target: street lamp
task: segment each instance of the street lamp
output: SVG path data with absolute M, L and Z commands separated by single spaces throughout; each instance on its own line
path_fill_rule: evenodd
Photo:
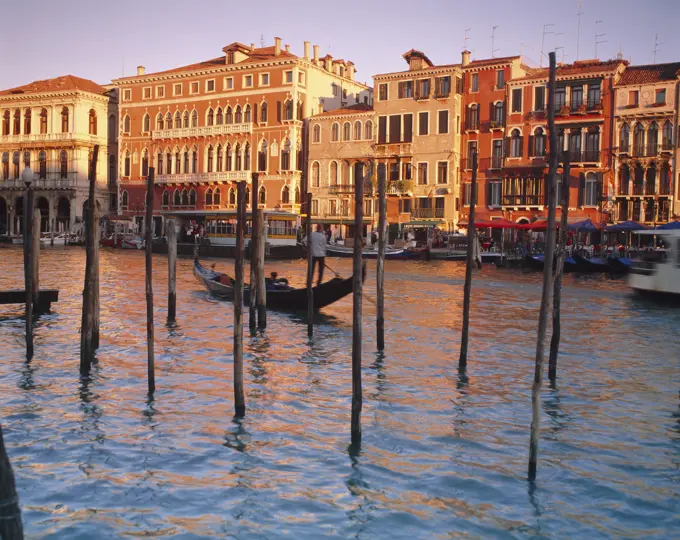
M 27 189 L 30 188 L 31 184 L 33 181 L 34 177 L 34 173 L 30 167 L 26 165 L 26 167 L 22 173 L 21 177 Z

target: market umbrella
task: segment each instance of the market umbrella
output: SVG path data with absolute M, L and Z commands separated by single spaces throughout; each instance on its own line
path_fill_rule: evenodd
M 676 220 L 664 224 L 657 227 L 658 230 L 675 230 L 680 229 L 680 221 Z
M 479 229 L 480 228 L 505 229 L 512 228 L 516 228 L 517 224 L 513 222 L 503 219 L 498 219 L 494 220 L 483 220 L 475 221 L 475 228 Z
M 606 228 L 606 232 L 627 232 L 631 231 L 644 230 L 649 228 L 643 224 L 629 220 L 624 222 L 613 225 Z
M 589 219 L 585 220 L 568 224 L 568 229 L 572 231 L 590 233 L 599 231 L 599 228 Z
M 516 227 L 521 230 L 525 230 L 542 231 L 547 230 L 547 219 L 541 219 L 533 222 L 520 224 Z

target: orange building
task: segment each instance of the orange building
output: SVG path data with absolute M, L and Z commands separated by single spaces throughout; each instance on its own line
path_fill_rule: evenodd
M 154 209 L 157 235 L 161 232 L 162 216 L 173 215 L 201 221 L 205 211 L 216 212 L 235 208 L 235 181 L 251 182 L 251 172 L 260 172 L 260 208 L 298 213 L 305 186 L 306 137 L 307 121 L 312 114 L 359 102 L 371 104 L 371 88 L 354 80 L 355 68 L 353 62 L 333 59 L 329 54 L 320 59 L 317 45 L 312 56 L 309 42 L 305 42 L 303 57 L 293 54 L 288 45 L 283 46 L 279 37 L 273 46 L 258 48 L 237 43 L 224 47 L 222 56 L 195 64 L 155 73 L 148 73 L 140 66 L 136 76 L 117 79 L 112 82 L 119 90 L 120 139 L 119 144 L 120 195 L 118 205 L 119 214 L 143 222 L 146 179 L 151 166 L 155 167 Z

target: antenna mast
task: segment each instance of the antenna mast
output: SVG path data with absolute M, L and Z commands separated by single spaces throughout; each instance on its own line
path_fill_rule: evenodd
M 495 49 L 495 32 L 498 27 L 498 25 L 492 27 L 491 46 L 491 58 L 495 58 L 495 52 L 499 49 Z
M 602 23 L 603 21 L 602 20 L 598 20 L 595 24 L 596 25 L 595 36 L 595 57 L 597 60 L 598 56 L 598 45 L 602 44 L 607 42 L 607 40 L 601 40 L 598 38 L 604 37 L 608 34 L 604 33 L 597 33 L 597 25 Z
M 544 50 L 544 46 L 545 36 L 554 33 L 553 31 L 547 31 L 548 26 L 549 27 L 553 27 L 556 25 L 549 23 L 551 24 L 544 24 L 543 26 L 543 30 L 541 46 L 540 57 L 539 62 L 540 60 L 540 66 L 541 68 L 543 64 Z
M 655 35 L 655 44 L 653 52 L 653 63 L 656 64 L 657 53 L 660 51 L 659 46 L 659 45 L 663 45 L 664 43 L 658 41 L 659 36 L 657 32 Z
M 468 50 L 467 43 L 467 42 L 469 39 L 468 32 L 472 29 L 470 28 L 464 30 L 464 39 L 463 50 Z
M 577 33 L 576 56 L 576 60 L 580 59 L 579 58 L 580 33 L 581 14 L 582 15 L 583 14 L 582 9 L 582 0 L 578 0 L 577 21 Z
M 261 37 L 261 41 L 260 39 L 261 47 L 262 48 L 264 48 L 264 36 L 262 32 Z

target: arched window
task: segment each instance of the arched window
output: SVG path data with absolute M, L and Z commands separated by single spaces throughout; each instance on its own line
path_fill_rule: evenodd
M 108 121 L 108 141 L 111 142 L 115 142 L 116 140 L 116 119 L 114 115 L 110 115 Z
M 231 144 L 227 143 L 226 150 L 226 171 L 232 171 L 233 163 L 232 149 Z
M 496 125 L 493 127 L 499 127 L 503 126 L 504 122 L 504 102 L 498 102 L 494 104 L 493 111 L 493 115 L 492 122 Z
M 13 155 L 13 161 L 14 177 L 15 179 L 19 179 L 20 159 L 19 152 L 14 152 Z
M 260 122 L 263 123 L 267 123 L 268 121 L 268 110 L 267 103 L 263 102 L 260 109 Z
M 149 154 L 147 149 L 144 149 L 142 156 L 141 171 L 141 176 L 146 177 L 148 176 L 149 170 Z
M 191 127 L 198 127 L 198 112 L 195 110 L 193 110 L 192 114 L 192 118 Z
M 364 132 L 364 138 L 367 140 L 372 140 L 373 138 L 373 126 L 372 121 L 368 120 L 365 124 Z
M 212 126 L 214 123 L 214 112 L 212 108 L 209 108 L 207 112 L 207 126 Z
M 181 112 L 176 110 L 174 122 L 176 128 L 181 128 L 182 126 L 182 119 Z
M 213 192 L 211 188 L 208 188 L 205 193 L 205 205 L 209 206 L 213 204 Z
M 226 116 L 225 123 L 228 124 L 233 124 L 233 114 L 232 109 L 229 105 L 226 109 Z
M 8 180 L 9 178 L 9 153 L 5 151 L 2 155 L 2 179 L 4 180 Z
M 258 204 L 262 205 L 266 205 L 266 190 L 264 186 L 259 187 L 258 200 Z
M 260 149 L 258 152 L 258 171 L 267 171 L 267 163 L 268 145 L 266 139 L 263 139 L 260 145 Z
M 290 170 L 290 164 L 291 144 L 289 139 L 286 139 L 283 145 L 281 155 L 281 170 Z
M 60 174 L 61 178 L 67 178 L 68 170 L 68 156 L 66 151 L 62 150 L 61 152 L 60 150 Z
M 645 187 L 645 194 L 650 195 L 655 194 L 656 172 L 656 166 L 653 160 L 650 165 L 646 170 Z
M 129 197 L 128 192 L 124 190 L 121 195 L 121 206 L 123 210 L 127 209 L 129 205 Z
M 40 151 L 38 156 L 39 168 L 39 178 L 46 179 L 47 171 L 47 157 L 45 151 Z
M 290 189 L 287 185 L 283 187 L 281 194 L 281 203 L 285 205 L 290 204 Z
M 130 177 L 131 171 L 131 162 L 130 153 L 127 149 L 124 156 L 124 176 L 128 178 Z M 64 155 L 63 151 L 61 155 Z
M 131 122 L 130 118 L 127 114 L 124 118 L 124 123 L 123 130 L 125 134 L 130 134 L 131 130 Z M 62 131 L 63 129 L 63 123 L 62 125 Z M 63 115 L 62 118 L 63 120 Z
M 335 160 L 330 164 L 329 185 L 337 185 L 338 183 L 338 164 Z
M 182 172 L 181 165 L 181 155 L 179 150 L 176 146 L 175 151 L 175 170 L 176 174 L 178 174 Z M 186 173 L 189 171 L 185 170 L 183 171 Z
M 294 204 L 300 204 L 300 189 L 299 185 L 297 186 L 296 186 L 294 194 Z
M 641 123 L 638 122 L 635 126 L 634 131 L 634 156 L 644 156 L 644 129 Z
M 169 206 L 169 193 L 166 189 L 162 194 L 162 206 L 167 207 Z
M 213 150 L 212 146 L 208 146 L 207 157 L 207 172 L 212 174 L 213 170 Z
M 285 117 L 284 115 L 285 120 L 293 120 L 294 118 L 294 104 L 293 100 L 287 100 L 284 105 Z
M 354 139 L 357 140 L 361 140 L 362 138 L 362 124 L 361 122 L 357 120 L 354 125 Z
M 621 166 L 619 173 L 619 194 L 624 195 L 629 195 L 629 190 L 630 170 L 627 164 Z
M 187 147 L 184 147 L 183 154 L 183 163 L 184 161 L 183 169 L 185 173 L 189 173 L 190 172 L 189 161 L 189 152 Z
M 188 206 L 189 204 L 189 195 L 187 190 L 185 189 L 183 189 L 181 193 L 181 204 L 184 206 Z
M 658 152 L 658 125 L 654 121 L 649 127 L 647 137 L 647 156 L 656 156 Z
M 313 137 L 312 142 L 315 143 L 320 143 L 321 141 L 321 128 L 319 124 L 315 124 L 313 128 Z
M 621 126 L 620 133 L 619 148 L 621 152 L 628 152 L 630 144 L 630 129 L 627 123 L 625 123 Z
M 223 157 L 222 146 L 218 144 L 216 148 L 217 159 L 216 164 L 216 169 L 217 173 L 222 171 L 223 163 Z
M 252 121 L 252 117 L 251 108 L 249 104 L 247 104 L 244 109 L 244 121 L 245 123 L 249 123 Z
M 196 193 L 195 189 L 192 188 L 189 192 L 189 206 L 196 206 Z
M 343 125 L 343 141 L 349 141 L 351 137 L 351 126 L 349 122 L 345 122 Z
M 228 204 L 234 206 L 232 205 L 236 205 L 236 193 L 233 187 L 229 189 L 228 198 Z
M 312 179 L 312 187 L 320 187 L 320 166 L 318 162 L 314 162 L 312 165 L 312 171 L 311 175 Z
M 173 127 L 173 118 L 171 112 L 167 112 L 166 117 L 166 129 L 172 129 Z
M 331 130 L 331 141 L 334 142 L 338 142 L 339 140 L 339 124 L 337 123 L 333 123 Z
M 63 107 L 61 113 L 61 130 L 63 134 L 69 132 L 69 110 L 67 107 Z M 130 132 L 129 125 L 129 117 L 126 116 L 127 122 L 127 127 L 128 129 L 124 132 L 128 133 Z
M 664 124 L 662 134 L 662 150 L 672 150 L 673 146 L 673 128 L 671 122 L 667 120 Z
M 41 111 L 40 116 L 40 134 L 46 134 L 47 132 L 47 126 L 48 116 L 47 111 L 44 107 Z
M 10 134 L 10 113 L 7 109 L 3 114 L 2 131 L 2 136 L 6 136 Z
M 20 134 L 21 124 L 21 114 L 19 110 L 18 109 L 14 112 L 13 133 L 14 135 L 18 135 Z
M 27 150 L 23 152 L 24 162 L 24 166 L 27 167 L 31 167 L 31 152 Z
M 467 130 L 479 130 L 479 105 L 475 103 L 470 105 L 467 112 L 468 116 L 467 123 Z
M 156 165 L 156 171 L 157 175 L 162 175 L 163 173 L 163 156 L 162 152 L 158 152 L 157 156 Z
M 219 206 L 221 203 L 221 192 L 219 187 L 218 187 L 214 189 L 213 198 L 213 204 Z
M 165 152 L 166 158 L 166 165 L 167 169 L 166 173 L 168 174 L 172 174 L 172 154 L 169 148 L 166 148 Z M 175 170 L 175 173 L 179 172 Z
M 196 174 L 198 167 L 198 151 L 195 145 L 192 150 L 192 168 L 191 172 Z
M 533 155 L 538 157 L 542 157 L 546 155 L 546 137 L 544 129 L 539 127 L 534 131 L 533 150 Z M 561 155 L 557 158 L 561 160 Z
M 177 189 L 175 189 L 173 196 L 173 202 L 174 206 L 180 206 L 182 201 L 181 200 L 181 195 L 179 190 Z
M 244 170 L 248 171 L 251 170 L 251 157 L 250 144 L 246 141 L 244 148 L 244 155 L 243 162 Z
M 163 130 L 164 128 L 164 119 L 162 114 L 160 113 L 159 112 L 156 118 L 156 129 L 159 130 Z
M 522 137 L 519 129 L 514 129 L 511 133 L 511 154 L 510 152 L 511 157 L 522 157 Z
M 241 171 L 242 169 L 242 161 L 241 148 L 239 143 L 236 143 L 234 150 L 235 156 L 235 163 L 234 170 L 237 171 Z
M 143 118 L 143 131 L 145 132 L 149 132 L 150 130 L 150 118 L 148 114 L 145 114 Z
M 97 135 L 97 118 L 96 113 L 94 109 L 90 109 L 89 114 L 89 135 Z M 148 115 L 145 115 L 146 127 L 148 124 Z M 143 130 L 145 131 L 149 131 L 148 126 Z
M 222 125 L 223 123 L 223 111 L 221 107 L 219 107 L 217 108 L 216 119 L 216 125 Z
M 24 134 L 30 134 L 31 132 L 31 128 L 32 112 L 30 108 L 26 110 L 24 116 Z
M 183 116 L 183 127 L 185 128 L 189 128 L 190 124 L 189 113 L 187 110 L 185 110 Z
M 234 121 L 237 125 L 238 124 L 242 123 L 242 111 L 240 105 L 237 105 L 235 108 Z

